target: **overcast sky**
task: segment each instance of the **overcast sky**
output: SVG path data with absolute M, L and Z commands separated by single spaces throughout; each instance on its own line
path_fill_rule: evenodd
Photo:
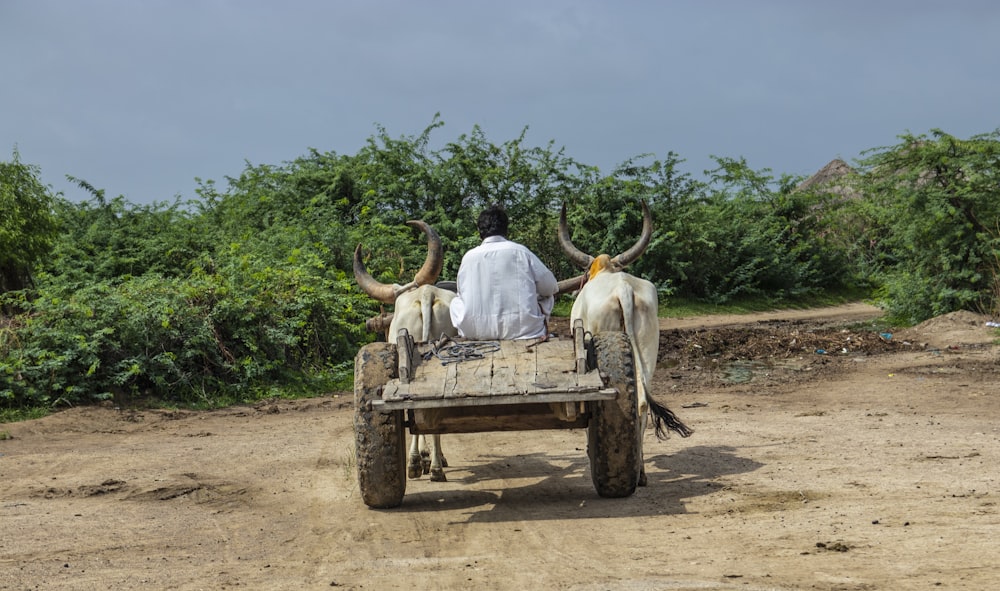
M 412 0 L 0 0 L 0 161 L 10 161 L 16 145 L 22 162 L 40 166 L 43 181 L 75 201 L 89 196 L 66 180 L 68 174 L 136 203 L 195 198 L 196 177 L 219 181 L 241 173 L 246 163 L 280 165 L 314 149 L 354 155 L 382 125 L 393 138 L 419 135 L 439 112 L 445 125 L 430 136 L 440 145 L 481 126 L 488 141 L 498 145 L 516 138 L 527 126 L 527 145 L 564 147 L 566 155 L 608 173 L 623 160 L 648 152 L 662 159 L 672 150 L 686 161 L 685 169 L 700 179 L 712 156 L 745 157 L 752 168 L 808 176 L 837 156 L 851 162 L 866 149 L 897 144 L 901 133 L 925 134 L 935 127 L 962 138 L 1000 128 L 1000 3 L 993 0 L 904 1 L 710 0 L 667 1 L 587 0 L 420 1 Z

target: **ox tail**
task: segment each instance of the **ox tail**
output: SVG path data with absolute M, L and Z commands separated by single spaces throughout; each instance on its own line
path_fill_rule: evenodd
M 637 376 L 637 382 L 640 396 L 644 395 L 645 387 L 645 372 L 644 361 L 642 358 L 635 333 L 634 304 L 634 291 L 631 285 L 626 282 L 622 282 L 617 289 L 617 295 L 619 302 L 619 306 L 622 316 L 622 325 L 630 343 L 632 349 Z
M 669 409 L 652 398 L 648 393 L 646 398 L 649 408 L 650 413 L 653 418 L 655 432 L 658 439 L 667 439 L 669 431 L 674 431 L 683 437 L 689 437 L 694 431 L 685 424 Z
M 637 383 L 637 393 L 639 397 L 644 397 L 653 420 L 655 433 L 658 439 L 666 439 L 670 431 L 674 431 L 683 437 L 688 437 L 694 432 L 686 425 L 668 408 L 654 399 L 647 388 L 645 361 L 640 352 L 636 335 L 634 333 L 635 328 L 634 319 L 634 290 L 628 283 L 623 283 L 618 293 L 624 328 L 629 339 L 634 355 Z
M 433 289 L 423 289 L 420 294 L 422 323 L 421 342 L 426 343 L 431 343 L 431 334 L 433 314 L 433 307 L 435 296 Z
M 649 394 L 647 390 L 647 374 L 644 360 L 635 331 L 635 295 L 632 286 L 626 282 L 622 282 L 617 289 L 617 296 L 622 317 L 622 326 L 628 338 L 633 354 L 636 376 L 637 394 L 640 401 L 644 399 L 649 400 Z

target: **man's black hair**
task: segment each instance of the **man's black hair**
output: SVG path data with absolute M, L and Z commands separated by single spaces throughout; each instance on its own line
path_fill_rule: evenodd
M 507 237 L 509 220 L 504 209 L 498 205 L 491 205 L 481 212 L 477 221 L 477 227 L 482 240 L 490 236 L 498 236 Z

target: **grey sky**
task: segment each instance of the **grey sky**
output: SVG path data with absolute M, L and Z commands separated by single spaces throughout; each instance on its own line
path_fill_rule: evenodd
M 16 144 L 23 162 L 41 166 L 43 181 L 74 200 L 88 196 L 64 179 L 69 174 L 137 203 L 195 197 L 195 176 L 222 182 L 252 164 L 282 164 L 315 149 L 353 155 L 381 124 L 392 137 L 419 135 L 439 111 L 445 124 L 431 139 L 444 144 L 480 125 L 489 141 L 499 144 L 517 137 L 526 126 L 528 145 L 565 147 L 567 155 L 609 173 L 615 165 L 638 154 L 676 152 L 696 177 L 713 164 L 709 156 L 745 157 L 751 167 L 808 176 L 837 156 L 851 161 L 865 149 L 896 144 L 898 134 L 939 128 L 962 138 L 1000 128 L 1000 4 L 993 1 L 690 1 L 507 0 L 503 1 L 307 0 L 0 0 L 0 161 L 9 160 Z

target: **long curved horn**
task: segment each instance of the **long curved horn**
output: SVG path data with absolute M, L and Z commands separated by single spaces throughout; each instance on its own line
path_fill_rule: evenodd
M 554 295 L 557 297 L 561 295 L 574 292 L 582 288 L 583 285 L 588 277 L 589 276 L 585 273 L 569 279 L 558 281 L 557 286 L 557 293 Z
M 560 216 L 558 238 L 560 245 L 567 256 L 577 267 L 585 270 L 588 269 L 594 257 L 576 248 L 570 240 L 570 235 L 566 220 L 566 204 L 563 202 Z
M 643 224 L 641 236 L 637 242 L 629 249 L 613 258 L 611 263 L 618 269 L 623 268 L 638 258 L 644 251 L 650 242 L 652 235 L 652 219 L 650 211 L 645 201 L 641 202 L 643 213 Z
M 355 250 L 353 262 L 353 270 L 356 281 L 361 289 L 371 297 L 383 303 L 392 304 L 396 301 L 396 293 L 393 285 L 385 284 L 379 282 L 372 277 L 367 271 L 361 257 L 361 251 L 362 245 L 359 243 Z
M 440 274 L 443 267 L 443 247 L 439 236 L 430 225 L 421 220 L 409 220 L 406 224 L 420 229 L 426 234 L 428 247 L 427 252 L 427 256 L 423 265 L 415 276 L 414 281 L 415 285 L 430 285 L 434 283 Z

